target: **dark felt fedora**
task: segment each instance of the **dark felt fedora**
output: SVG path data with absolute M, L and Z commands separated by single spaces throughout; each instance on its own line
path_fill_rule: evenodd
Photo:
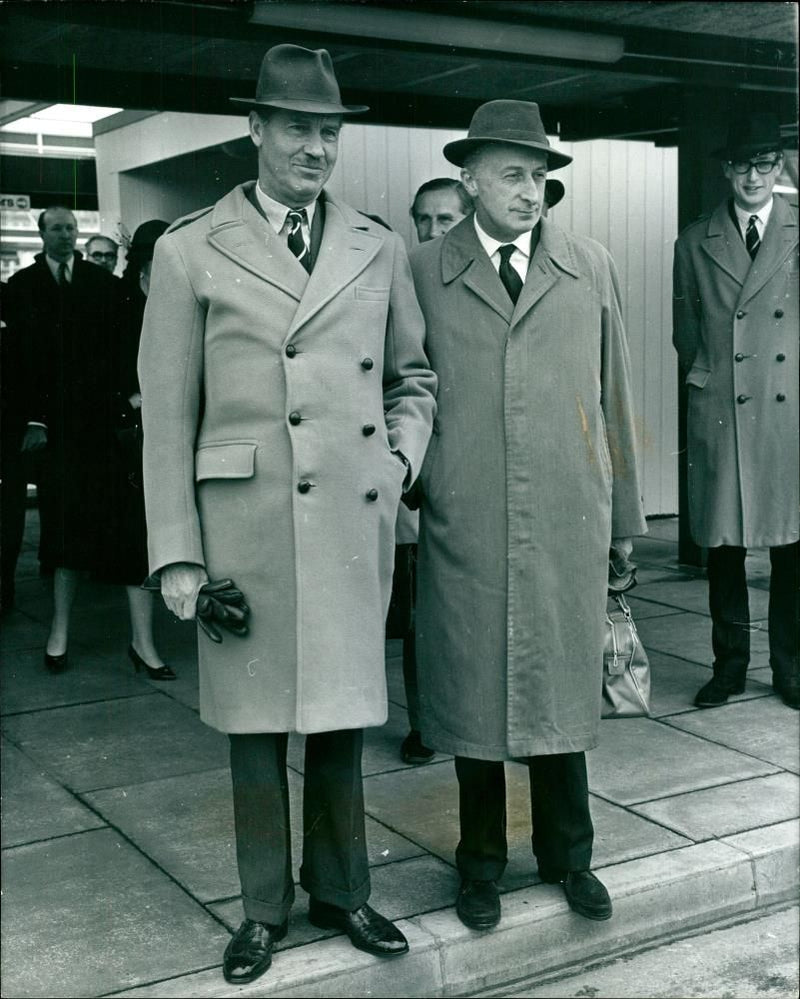
M 234 102 L 248 106 L 253 109 L 260 107 L 273 107 L 316 114 L 357 114 L 370 110 L 367 106 L 343 106 L 330 55 L 326 49 L 312 50 L 290 44 L 280 44 L 269 49 L 263 59 L 258 79 L 255 98 L 229 98 Z
M 538 105 L 533 102 L 513 100 L 495 100 L 482 105 L 475 111 L 470 124 L 467 138 L 448 143 L 443 150 L 445 157 L 453 164 L 462 166 L 466 156 L 477 148 L 488 143 L 501 143 L 515 145 L 546 152 L 548 169 L 555 170 L 572 162 L 572 157 L 552 149 L 542 123 Z
M 751 157 L 763 153 L 783 150 L 783 143 L 778 116 L 771 112 L 752 112 L 737 117 L 730 122 L 726 144 L 712 152 L 713 157 L 725 160 L 747 160 Z
M 544 199 L 550 209 L 558 204 L 563 198 L 565 193 L 565 188 L 562 182 L 556 179 L 547 179 L 545 183 L 545 188 Z

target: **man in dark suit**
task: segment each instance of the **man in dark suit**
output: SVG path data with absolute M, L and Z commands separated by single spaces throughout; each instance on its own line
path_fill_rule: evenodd
M 785 161 L 778 118 L 770 112 L 738 116 L 732 123 L 725 147 L 716 151 L 732 193 L 713 212 L 690 225 L 675 242 L 673 338 L 688 389 L 688 477 L 690 529 L 695 543 L 708 549 L 709 606 L 712 620 L 713 676 L 695 695 L 696 707 L 716 708 L 743 691 L 750 654 L 750 626 L 745 560 L 748 547 L 770 548 L 771 570 L 768 629 L 773 688 L 789 708 L 800 709 L 800 664 L 798 660 L 798 630 L 800 626 L 800 575 L 798 339 L 798 220 L 796 206 L 772 193 Z

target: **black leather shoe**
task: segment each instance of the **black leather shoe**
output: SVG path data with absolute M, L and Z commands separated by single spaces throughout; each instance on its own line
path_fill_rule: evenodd
M 791 678 L 786 680 L 782 680 L 777 677 L 773 677 L 773 689 L 781 698 L 784 704 L 796 710 L 800 710 L 800 678 Z
M 474 930 L 489 930 L 499 923 L 501 911 L 500 900 L 496 882 L 491 880 L 485 881 L 464 879 L 461 883 L 456 902 L 456 913 L 463 924 Z
M 285 937 L 288 929 L 288 921 L 276 926 L 245 919 L 228 944 L 224 953 L 222 971 L 226 981 L 233 984 L 245 984 L 254 980 L 269 969 L 272 961 L 273 945 Z
M 140 672 L 141 668 L 144 668 L 149 679 L 156 681 L 168 681 L 176 679 L 176 675 L 172 669 L 166 665 L 159 667 L 152 667 L 139 655 L 131 644 L 128 649 L 128 654 L 134 666 L 136 674 Z
M 702 708 L 716 707 L 726 703 L 730 695 L 744 693 L 745 683 L 737 684 L 719 677 L 712 677 L 712 679 L 701 688 L 694 700 L 695 706 Z
M 612 914 L 612 904 L 607 889 L 591 871 L 584 871 L 568 872 L 561 882 L 569 905 L 572 910 L 587 918 L 595 920 L 605 920 L 610 918 Z
M 45 666 L 50 672 L 55 674 L 62 672 L 68 668 L 68 656 L 67 652 L 60 655 L 51 655 L 45 652 L 44 657 L 44 662 Z
M 401 757 L 404 763 L 416 765 L 427 763 L 435 757 L 435 751 L 426 746 L 422 743 L 421 734 L 418 730 L 412 729 L 403 741 L 401 745 Z
M 352 912 L 311 898 L 309 909 L 309 921 L 318 928 L 338 929 L 347 935 L 354 947 L 374 955 L 384 957 L 405 954 L 409 949 L 407 940 L 401 932 L 394 924 L 366 904 Z

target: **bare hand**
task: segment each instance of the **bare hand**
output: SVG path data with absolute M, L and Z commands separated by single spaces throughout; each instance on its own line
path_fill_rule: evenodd
M 200 565 L 189 563 L 175 563 L 164 568 L 161 573 L 161 593 L 166 605 L 170 611 L 182 620 L 190 620 L 195 618 L 198 593 L 200 589 L 208 579 L 205 569 Z
M 36 425 L 30 425 L 26 429 L 20 451 L 27 452 L 39 451 L 47 445 L 47 431 L 45 427 Z

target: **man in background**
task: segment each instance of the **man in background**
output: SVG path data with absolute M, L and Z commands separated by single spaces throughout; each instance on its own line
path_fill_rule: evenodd
M 116 268 L 118 260 L 118 244 L 108 236 L 96 235 L 89 238 L 85 245 L 86 260 L 104 268 L 113 274 Z

